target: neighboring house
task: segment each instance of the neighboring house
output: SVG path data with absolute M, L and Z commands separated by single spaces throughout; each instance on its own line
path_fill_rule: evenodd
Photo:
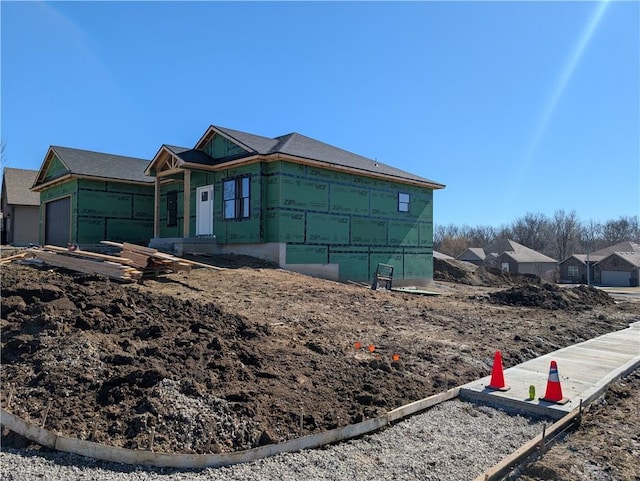
M 487 257 L 495 256 L 491 263 L 502 270 L 519 274 L 531 274 L 536 275 L 547 280 L 555 281 L 557 277 L 557 272 L 558 262 L 554 259 L 509 239 L 501 239 L 484 248 Z
M 600 285 L 605 286 L 639 286 L 640 272 L 640 251 L 636 252 L 613 252 L 594 265 L 594 276 Z
M 153 208 L 154 196 L 153 179 L 145 175 L 144 170 L 148 164 L 147 160 L 64 147 L 50 146 L 32 188 L 40 197 L 40 243 L 65 246 L 70 242 L 84 247 L 99 246 L 101 240 L 124 241 L 147 245 L 153 234 Z
M 335 147 L 296 133 L 269 138 L 211 125 L 192 149 L 162 145 L 145 172 L 155 178 L 154 236 L 151 246 L 179 252 L 198 252 L 248 254 L 276 262 L 283 268 L 336 280 L 370 281 L 378 263 L 393 264 L 395 284 L 428 283 L 433 277 L 433 190 L 445 187 L 441 184 Z
M 6 167 L 3 172 L 1 199 L 2 227 L 2 244 L 9 244 L 15 246 L 25 246 L 38 243 L 39 207 L 40 201 L 39 194 L 31 191 L 30 189 L 38 173 L 38 171 L 12 168 Z
M 471 248 L 467 249 L 455 259 L 473 263 L 476 265 L 489 265 L 500 269 L 507 272 L 518 274 L 533 274 L 549 280 L 555 280 L 557 269 L 557 262 L 556 260 L 520 244 L 508 239 L 501 239 L 483 248 Z
M 469 262 L 475 265 L 480 266 L 485 263 L 486 254 L 483 248 L 468 248 L 455 258 L 458 260 Z
M 454 257 L 448 255 L 434 250 L 433 253 L 433 258 L 435 258 L 445 260 L 454 260 Z
M 594 252 L 589 254 L 573 254 L 559 264 L 560 282 L 567 283 L 588 283 L 606 286 L 637 286 L 639 282 L 638 267 L 638 258 L 640 254 L 640 244 L 625 241 Z M 589 272 L 587 277 L 587 268 Z

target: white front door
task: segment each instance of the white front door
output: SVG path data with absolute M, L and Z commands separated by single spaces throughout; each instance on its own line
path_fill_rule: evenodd
M 213 185 L 209 185 L 205 186 L 199 187 L 196 190 L 196 201 L 197 205 L 196 210 L 196 235 L 212 235 L 213 233 L 214 210 L 213 195 Z

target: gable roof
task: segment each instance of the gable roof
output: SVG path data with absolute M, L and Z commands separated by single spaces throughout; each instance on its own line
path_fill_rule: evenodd
M 153 183 L 154 179 L 145 174 L 145 168 L 150 161 L 143 159 L 58 146 L 50 146 L 33 187 L 35 190 L 40 190 L 46 185 L 64 178 L 75 176 L 80 176 L 140 183 Z M 44 177 L 54 154 L 67 169 L 62 175 L 44 182 Z
M 589 263 L 594 265 L 614 253 L 640 253 L 640 244 L 629 241 L 625 241 L 593 252 L 588 255 Z M 561 262 L 562 264 L 573 258 L 584 264 L 587 262 L 587 254 L 572 254 Z
M 530 249 L 516 242 L 509 239 L 503 238 L 495 241 L 484 248 L 484 253 L 495 253 L 500 254 L 506 251 L 513 251 L 515 252 L 524 249 Z
M 455 258 L 459 260 L 474 261 L 480 261 L 484 260 L 486 256 L 485 252 L 483 248 L 468 248 Z
M 319 162 L 330 168 L 345 168 L 371 175 L 389 177 L 402 181 L 409 181 L 421 184 L 426 184 L 433 189 L 441 189 L 446 186 L 431 180 L 402 170 L 314 139 L 295 132 L 274 138 L 270 138 L 218 126 L 211 125 L 195 146 L 193 150 L 199 150 L 212 138 L 213 134 L 218 134 L 228 139 L 241 147 L 248 153 L 241 157 L 280 155 Z
M 622 260 L 635 267 L 640 267 L 640 252 L 613 252 L 598 262 L 604 262 L 604 260 L 614 256 L 622 259 Z
M 497 254 L 499 255 L 506 254 L 517 262 L 526 263 L 533 263 L 537 262 L 542 263 L 557 263 L 557 260 L 554 259 L 527 247 L 509 239 L 500 239 L 484 248 L 484 251 L 488 254 Z
M 640 252 L 640 244 L 635 243 L 630 241 L 625 241 L 602 249 L 601 249 L 592 253 L 592 255 L 607 256 L 612 253 L 617 252 Z
M 39 193 L 30 190 L 37 176 L 38 171 L 6 167 L 3 172 L 3 178 L 2 187 L 6 196 L 7 204 L 12 205 L 38 206 L 40 203 L 40 197 Z
M 181 160 L 186 163 L 192 163 L 209 165 L 213 162 L 216 162 L 210 156 L 203 152 L 199 150 L 191 149 L 183 147 L 174 146 L 163 144 L 162 148 L 163 147 Z
M 511 251 L 504 251 L 501 255 L 505 255 L 513 259 L 519 263 L 552 263 L 556 264 L 557 260 L 554 259 L 531 249 L 525 248 L 527 250 Z

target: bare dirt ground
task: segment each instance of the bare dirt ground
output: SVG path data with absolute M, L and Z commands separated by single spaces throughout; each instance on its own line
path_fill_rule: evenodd
M 517 479 L 523 481 L 570 480 L 590 481 L 605 480 L 636 481 L 640 479 L 640 431 L 639 427 L 640 399 L 640 373 L 636 370 L 627 377 L 611 385 L 602 398 L 598 400 L 585 416 L 579 428 L 555 445 L 540 458 L 526 467 Z
M 595 288 L 558 288 L 527 277 L 514 278 L 456 263 L 439 266 L 432 290 L 442 293 L 437 297 L 379 290 L 322 280 L 287 272 L 251 258 L 227 256 L 207 259 L 225 270 L 200 269 L 124 285 L 97 277 L 44 267 L 9 264 L 2 267 L 2 407 L 62 434 L 119 446 L 168 452 L 226 452 L 276 442 L 352 423 L 490 374 L 494 350 L 502 350 L 505 368 L 586 339 L 623 328 L 640 319 L 639 305 L 631 300 L 617 301 Z M 636 389 L 614 388 L 608 395 L 613 402 L 632 403 L 625 416 L 605 415 L 598 433 L 589 431 L 582 445 L 594 445 L 604 465 L 619 462 L 610 438 L 614 429 L 621 445 L 638 451 L 637 428 L 620 436 L 620 424 L 639 426 L 637 376 L 628 382 Z M 3 445 L 17 445 L 22 441 L 5 431 Z M 527 479 L 549 479 L 532 472 Z M 575 456 L 584 456 L 580 446 Z

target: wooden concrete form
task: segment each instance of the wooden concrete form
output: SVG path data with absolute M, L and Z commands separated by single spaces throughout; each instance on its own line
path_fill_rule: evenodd
M 315 448 L 364 435 L 378 430 L 404 418 L 420 412 L 443 402 L 456 398 L 459 392 L 459 386 L 449 390 L 397 408 L 381 416 L 358 423 L 278 443 L 241 451 L 216 454 L 178 454 L 128 449 L 105 445 L 85 440 L 59 435 L 18 417 L 4 408 L 0 409 L 0 423 L 10 430 L 42 445 L 60 451 L 68 452 L 101 460 L 130 464 L 143 464 L 161 467 L 190 468 L 218 467 L 253 461 L 283 453 Z
M 634 322 L 629 328 L 611 333 L 571 346 L 556 351 L 504 370 L 505 382 L 512 388 L 505 392 L 491 390 L 486 388 L 490 381 L 490 376 L 461 386 L 460 395 L 462 399 L 478 400 L 484 403 L 507 407 L 527 413 L 546 416 L 559 419 L 579 406 L 581 399 L 585 406 L 599 396 L 610 383 L 632 371 L 640 365 L 640 322 Z M 570 399 L 567 404 L 561 405 L 539 400 L 544 396 L 549 376 L 550 363 L 553 359 L 557 362 L 563 397 Z M 535 388 L 536 394 L 535 399 L 529 399 L 529 388 L 532 384 Z

